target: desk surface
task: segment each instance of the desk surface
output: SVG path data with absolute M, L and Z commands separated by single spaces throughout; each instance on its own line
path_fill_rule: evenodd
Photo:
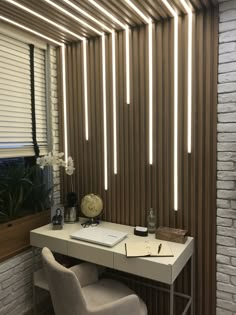
M 65 224 L 62 230 L 52 230 L 52 226 L 50 224 L 31 231 L 30 234 L 31 245 L 37 247 L 41 248 L 45 246 L 56 252 L 115 269 L 137 275 L 154 280 L 169 284 L 173 284 L 175 280 L 187 262 L 193 254 L 194 246 L 194 242 L 192 237 L 189 237 L 185 244 L 180 244 L 171 242 L 167 242 L 175 257 L 147 257 L 127 258 L 125 254 L 125 242 L 132 240 L 145 240 L 147 237 L 134 236 L 133 231 L 134 227 L 106 222 L 100 222 L 99 226 L 120 231 L 127 232 L 128 234 L 127 238 L 122 241 L 118 244 L 111 248 L 87 242 L 71 239 L 69 235 L 79 229 L 82 229 L 80 222 L 72 224 Z M 149 234 L 148 238 L 154 240 L 155 236 Z M 95 229 L 97 227 L 88 227 L 91 229 Z

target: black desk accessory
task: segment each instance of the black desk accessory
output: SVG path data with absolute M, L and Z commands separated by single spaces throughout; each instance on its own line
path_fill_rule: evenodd
M 147 227 L 143 227 L 137 226 L 134 228 L 134 234 L 138 236 L 144 236 L 142 237 L 148 236 L 148 231 Z

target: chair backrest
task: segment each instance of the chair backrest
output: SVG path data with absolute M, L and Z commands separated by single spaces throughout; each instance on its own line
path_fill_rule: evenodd
M 88 312 L 85 300 L 82 293 L 81 287 L 79 281 L 73 271 L 66 268 L 60 264 L 55 260 L 53 255 L 49 249 L 45 247 L 42 251 L 42 256 L 43 264 L 46 275 L 48 282 L 53 305 L 54 309 L 56 315 L 87 315 Z

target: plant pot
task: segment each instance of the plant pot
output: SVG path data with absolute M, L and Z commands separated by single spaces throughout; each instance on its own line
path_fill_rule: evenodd
M 65 222 L 68 223 L 74 223 L 78 221 L 78 206 L 76 205 L 74 206 L 66 206 L 65 209 Z
M 9 258 L 29 248 L 30 244 L 30 232 L 31 230 L 46 224 L 50 222 L 50 210 L 46 210 L 38 213 L 29 215 L 21 218 L 10 221 L 9 222 L 0 224 L 0 262 Z

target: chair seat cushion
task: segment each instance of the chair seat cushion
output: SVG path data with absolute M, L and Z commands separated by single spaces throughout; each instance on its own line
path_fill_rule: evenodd
M 102 305 L 113 302 L 119 299 L 131 294 L 135 294 L 135 292 L 130 289 L 125 285 L 120 282 L 110 279 L 102 279 L 97 282 L 91 285 L 82 288 L 84 297 L 85 297 L 86 303 L 92 307 L 94 307 Z M 139 297 L 140 305 L 140 315 L 146 315 L 147 311 L 145 303 Z

